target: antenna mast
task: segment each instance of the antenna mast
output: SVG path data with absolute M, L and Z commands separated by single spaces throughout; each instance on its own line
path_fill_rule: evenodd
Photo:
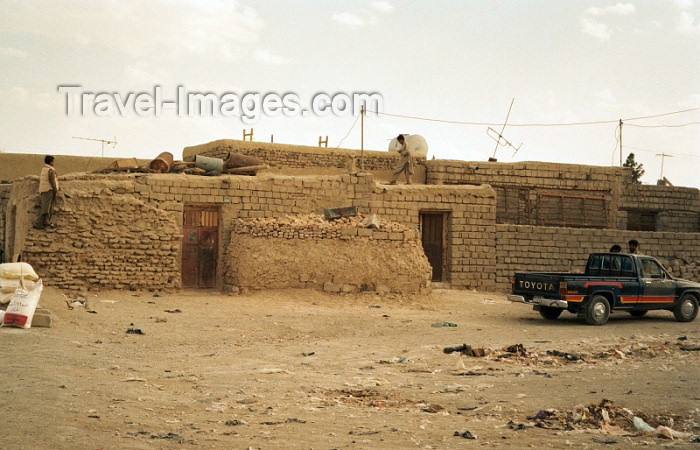
M 115 136 L 114 140 L 100 139 L 91 138 L 83 137 L 78 137 L 74 136 L 71 138 L 81 140 L 96 141 L 101 143 L 101 157 L 104 157 L 104 145 L 107 144 L 112 144 L 112 148 L 116 147 L 117 141 Z

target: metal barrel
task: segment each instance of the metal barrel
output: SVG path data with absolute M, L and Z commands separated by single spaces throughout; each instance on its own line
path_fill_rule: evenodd
M 153 171 L 161 173 L 168 173 L 171 169 L 173 165 L 173 161 L 174 157 L 170 152 L 163 152 L 150 162 L 149 167 Z
M 209 157 L 200 155 L 195 155 L 195 167 L 203 169 L 207 172 L 221 173 L 224 168 L 224 160 L 222 159 Z

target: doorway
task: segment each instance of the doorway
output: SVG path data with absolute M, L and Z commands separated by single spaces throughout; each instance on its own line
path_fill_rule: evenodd
M 215 208 L 199 206 L 185 206 L 183 214 L 183 233 L 181 275 L 182 284 L 183 288 L 215 288 L 217 283 L 218 238 L 219 218 L 219 211 Z
M 447 281 L 447 234 L 448 212 L 420 212 L 420 218 L 422 243 L 424 251 L 432 268 L 432 276 L 431 281 L 436 282 L 440 282 Z

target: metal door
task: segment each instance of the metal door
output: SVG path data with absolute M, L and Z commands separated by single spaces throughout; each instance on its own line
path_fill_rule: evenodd
M 422 243 L 424 251 L 432 268 L 432 281 L 437 282 L 444 281 L 445 263 L 445 236 L 446 214 L 442 213 L 421 213 Z
M 219 212 L 214 209 L 191 206 L 185 208 L 183 216 L 183 234 L 182 257 L 182 286 L 188 288 L 216 288 L 216 281 L 218 250 L 218 234 Z

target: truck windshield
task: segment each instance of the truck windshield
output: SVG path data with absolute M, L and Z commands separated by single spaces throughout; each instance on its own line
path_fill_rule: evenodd
M 608 275 L 626 277 L 633 277 L 634 275 L 632 260 L 630 256 L 609 254 L 596 254 L 591 257 L 586 273 L 590 275 Z

